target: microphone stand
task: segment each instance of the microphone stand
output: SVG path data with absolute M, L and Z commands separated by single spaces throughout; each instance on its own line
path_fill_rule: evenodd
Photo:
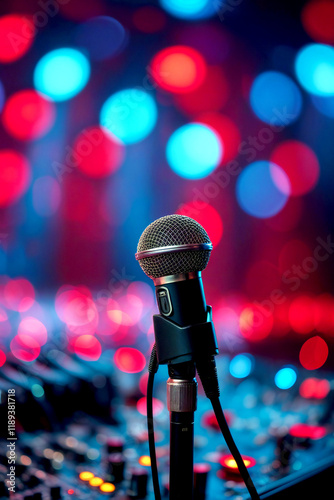
M 193 466 L 194 436 L 194 412 L 197 407 L 197 383 L 195 379 L 195 364 L 191 362 L 168 366 L 169 378 L 167 382 L 167 406 L 170 413 L 170 465 L 169 488 L 169 496 L 170 500 L 192 500 L 194 493 L 194 475 Z

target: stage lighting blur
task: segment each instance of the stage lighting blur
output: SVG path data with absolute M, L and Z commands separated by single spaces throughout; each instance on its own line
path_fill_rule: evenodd
M 102 347 L 98 339 L 92 335 L 80 335 L 74 339 L 73 344 L 73 348 L 76 355 L 82 359 L 88 361 L 95 361 L 99 359 L 101 355 L 102 351 Z
M 330 46 L 322 44 L 309 44 L 301 49 L 296 56 L 295 67 L 297 77 L 301 85 L 310 93 L 321 96 L 334 96 L 334 48 Z
M 257 117 L 268 124 L 280 126 L 286 126 L 292 123 L 299 117 L 302 106 L 302 100 L 301 93 L 299 89 L 292 79 L 282 73 L 275 71 L 269 71 L 263 73 L 256 77 L 251 88 L 250 95 L 250 103 L 253 110 Z
M 174 132 L 169 139 L 167 144 L 166 153 L 167 160 L 169 165 L 174 172 L 180 176 L 189 179 L 198 179 L 206 177 L 213 172 L 220 162 L 223 155 L 223 147 L 217 134 L 210 128 L 204 125 L 197 123 L 190 123 L 181 127 Z
M 319 336 L 315 336 L 305 341 L 300 350 L 299 357 L 300 362 L 303 367 L 308 370 L 313 370 L 318 369 L 323 366 L 326 361 L 328 357 L 329 351 L 326 341 Z
M 10 96 L 5 105 L 3 113 L 3 122 L 6 129 L 13 137 L 23 140 L 33 140 L 42 137 L 50 130 L 54 123 L 56 113 L 54 103 L 34 90 L 22 90 Z
M 217 12 L 217 8 L 219 8 L 219 3 L 215 0 L 160 0 L 161 6 L 169 13 L 176 17 L 183 19 L 196 20 L 200 19 L 204 19 L 210 17 Z
M 332 0 L 314 0 L 307 2 L 302 11 L 302 23 L 308 35 L 316 41 L 331 44 L 334 42 L 334 4 Z
M 275 384 L 279 389 L 286 390 L 292 387 L 295 383 L 297 379 L 297 373 L 294 367 L 289 366 L 285 366 L 278 371 L 275 376 Z
M 43 217 L 49 217 L 55 214 L 60 206 L 61 200 L 61 190 L 59 182 L 54 178 L 50 176 L 44 176 L 37 178 L 33 184 L 33 206 L 37 214 Z
M 1 42 L 0 47 L 0 63 L 9 63 L 17 60 L 23 56 L 30 48 L 34 40 L 36 30 L 32 20 L 28 16 L 17 14 L 11 14 L 0 17 L 0 38 Z
M 112 95 L 104 104 L 101 110 L 100 117 L 100 124 L 107 129 L 119 139 L 126 144 L 136 143 L 147 137 L 151 132 L 155 126 L 157 119 L 157 107 L 153 98 L 147 92 L 134 88 L 128 88 L 120 91 Z
M 281 189 L 285 194 L 293 196 L 300 196 L 312 190 L 317 184 L 320 172 L 319 163 L 317 157 L 310 147 L 300 141 L 292 140 L 281 142 L 273 151 L 270 160 L 284 171 L 290 182 L 285 186 L 281 185 Z
M 191 217 L 204 227 L 207 232 L 212 243 L 214 247 L 219 243 L 222 237 L 223 233 L 223 222 L 221 217 L 219 213 L 215 208 L 208 204 L 198 209 L 198 205 L 197 202 L 190 202 L 181 205 L 178 209 L 176 213 L 187 216 Z
M 206 73 L 206 64 L 200 53 L 191 47 L 183 46 L 172 46 L 157 53 L 153 59 L 151 65 L 152 76 L 161 88 L 174 93 L 187 93 L 197 88 L 204 80 Z
M 222 143 L 224 152 L 221 163 L 225 164 L 229 162 L 238 155 L 238 152 L 241 141 L 241 135 L 237 126 L 228 116 L 215 112 L 209 112 L 198 116 L 198 122 L 211 127 L 218 135 Z
M 34 82 L 35 86 L 38 90 L 56 101 L 62 101 L 70 99 L 79 93 L 87 84 L 90 74 L 90 66 L 88 60 L 80 51 L 70 48 L 61 48 L 52 51 L 43 56 L 39 61 L 36 66 L 34 74 Z
M 80 49 L 84 49 L 93 60 L 99 61 L 108 59 L 115 56 L 122 51 L 126 43 L 126 33 L 124 27 L 114 18 L 107 16 L 99 16 L 88 20 L 77 28 L 75 40 Z
M 10 343 L 10 349 L 13 355 L 18 359 L 22 361 L 30 362 L 35 360 L 39 355 L 41 349 L 39 343 L 35 339 L 28 335 L 23 334 L 19 334 L 14 337 Z
M 0 150 L 0 162 L 1 166 L 0 173 L 0 205 L 1 207 L 10 205 L 19 199 L 27 189 L 31 178 L 30 166 L 27 159 L 20 153 L 16 151 L 7 149 L 9 150 Z
M 247 166 L 241 173 L 238 178 L 236 188 L 237 199 L 240 206 L 245 212 L 255 217 L 262 218 L 270 217 L 278 213 L 285 205 L 288 199 L 289 187 L 289 181 L 287 176 L 283 170 L 276 164 L 265 161 L 257 161 Z
M 3 350 L 0 349 L 0 367 L 1 367 L 5 364 L 6 360 L 6 355 Z
M 231 375 L 236 378 L 246 378 L 251 373 L 253 366 L 253 357 L 249 354 L 242 353 L 244 354 L 239 354 L 232 358 L 230 362 L 229 369 Z
M 144 369 L 146 364 L 146 360 L 143 354 L 137 349 L 129 347 L 122 347 L 115 351 L 114 360 L 115 364 L 118 369 L 126 373 L 136 373 L 140 372 Z
M 47 330 L 43 323 L 36 318 L 27 316 L 20 323 L 18 327 L 18 334 L 23 335 L 27 335 L 31 337 L 37 341 L 40 346 L 44 345 L 47 341 Z
M 332 97 L 325 97 L 312 95 L 312 101 L 317 110 L 321 112 L 322 114 L 331 118 L 334 118 L 334 96 Z

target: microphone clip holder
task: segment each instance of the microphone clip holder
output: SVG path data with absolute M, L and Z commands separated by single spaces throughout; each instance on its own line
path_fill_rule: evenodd
M 218 354 L 218 346 L 213 322 L 212 321 L 212 310 L 211 306 L 207 306 L 207 322 L 181 327 L 169 319 L 159 314 L 153 316 L 153 320 L 158 362 L 160 364 L 177 364 L 189 361 L 195 361 L 202 358 L 209 358 Z

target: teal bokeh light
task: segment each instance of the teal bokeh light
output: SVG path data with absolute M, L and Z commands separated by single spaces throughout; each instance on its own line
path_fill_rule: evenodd
M 176 130 L 171 136 L 167 144 L 166 154 L 168 163 L 174 172 L 180 176 L 189 179 L 200 179 L 210 174 L 218 165 L 222 156 L 222 145 L 218 137 L 210 127 L 197 123 L 190 123 Z
M 334 95 L 334 48 L 330 46 L 322 44 L 310 44 L 300 50 L 295 61 L 295 69 L 297 77 L 300 83 L 306 90 L 312 94 L 320 96 L 330 96 Z
M 89 80 L 90 72 L 90 66 L 88 60 L 80 51 L 70 48 L 61 48 L 50 52 L 43 56 L 39 61 L 36 66 L 34 74 L 34 82 L 36 89 L 56 101 L 62 101 L 70 99 L 79 93 L 85 86 Z
M 221 7 L 223 7 L 223 1 L 219 2 L 216 0 L 160 0 L 161 6 L 169 13 L 176 17 L 184 19 L 204 19 L 209 17 L 218 12 Z
M 291 388 L 295 383 L 297 379 L 297 375 L 296 371 L 293 367 L 287 366 L 281 369 L 276 373 L 275 378 L 275 383 L 278 388 L 285 390 Z
M 148 136 L 153 129 L 157 121 L 157 107 L 153 98 L 146 92 L 139 89 L 129 88 L 118 92 L 109 97 L 102 107 L 100 115 L 100 122 L 102 126 L 106 128 L 125 144 L 129 144 L 139 142 Z

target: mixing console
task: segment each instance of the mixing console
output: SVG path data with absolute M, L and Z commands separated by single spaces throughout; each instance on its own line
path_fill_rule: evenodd
M 16 440 L 4 439 L 1 444 L 0 497 L 21 500 L 96 499 L 106 497 L 121 499 L 153 499 L 145 413 L 145 375 L 138 381 L 138 374 L 117 373 L 110 362 L 110 351 L 106 351 L 98 362 L 86 362 L 54 348 L 34 363 L 21 363 L 14 358 L 8 360 L 2 369 L 0 381 L 2 429 L 6 429 L 7 401 L 8 390 L 15 389 L 16 411 Z M 277 374 L 282 367 L 259 358 L 252 358 L 252 369 L 248 375 L 236 378 L 237 365 L 224 355 L 217 358 L 222 395 L 221 400 L 234 436 L 256 485 L 260 491 L 268 491 L 284 480 L 321 466 L 327 471 L 334 464 L 333 409 L 333 377 L 318 371 L 316 379 L 300 371 L 296 382 L 290 389 L 280 389 L 277 385 Z M 198 409 L 195 415 L 195 482 L 196 500 L 226 498 L 237 500 L 247 498 L 247 493 L 234 462 L 219 431 L 209 403 L 199 387 Z M 154 405 L 157 454 L 162 494 L 168 498 L 169 416 L 165 406 L 167 370 L 161 366 L 157 376 Z M 15 492 L 8 492 L 9 482 L 11 445 L 15 453 Z

